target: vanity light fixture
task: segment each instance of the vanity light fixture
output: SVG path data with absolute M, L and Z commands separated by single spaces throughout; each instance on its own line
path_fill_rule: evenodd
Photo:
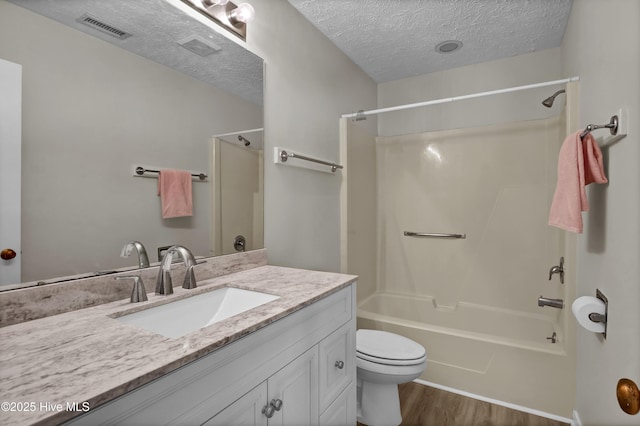
M 213 21 L 222 27 L 246 41 L 247 23 L 253 20 L 255 16 L 255 9 L 248 3 L 241 3 L 237 5 L 229 0 L 183 0 L 181 1 Z

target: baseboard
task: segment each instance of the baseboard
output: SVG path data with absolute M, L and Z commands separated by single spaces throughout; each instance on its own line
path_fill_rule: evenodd
M 573 418 L 571 424 L 571 426 L 582 426 L 582 423 L 579 416 L 578 412 L 575 410 L 573 410 Z
M 573 419 L 560 416 L 534 409 L 482 396 L 430 382 L 419 379 L 415 379 L 414 382 L 435 388 L 467 397 L 512 409 L 524 412 L 557 421 L 569 424 L 573 426 L 581 426 L 577 412 L 573 410 Z

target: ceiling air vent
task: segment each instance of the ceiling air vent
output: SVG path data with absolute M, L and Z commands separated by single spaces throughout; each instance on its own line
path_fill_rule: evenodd
M 75 20 L 80 23 L 107 34 L 122 40 L 127 38 L 131 36 L 132 34 L 126 32 L 104 22 L 88 14 L 85 14 Z
M 177 42 L 181 46 L 190 51 L 200 56 L 205 57 L 217 52 L 221 50 L 221 47 L 210 41 L 196 35 L 192 35 L 188 37 Z

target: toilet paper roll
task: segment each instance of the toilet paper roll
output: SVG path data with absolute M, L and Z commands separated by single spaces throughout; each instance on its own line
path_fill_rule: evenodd
M 594 313 L 605 314 L 605 305 L 603 301 L 595 297 L 589 296 L 582 296 L 575 300 L 572 305 L 572 311 L 578 323 L 584 328 L 589 331 L 597 333 L 604 333 L 605 329 L 605 324 L 591 321 L 589 314 Z

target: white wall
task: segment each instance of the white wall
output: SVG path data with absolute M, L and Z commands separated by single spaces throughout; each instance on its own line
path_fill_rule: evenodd
M 265 94 L 265 244 L 271 264 L 335 271 L 340 271 L 340 171 L 335 175 L 274 164 L 272 160 L 273 147 L 280 146 L 308 155 L 335 161 L 339 159 L 339 118 L 341 114 L 376 107 L 376 84 L 301 15 L 285 0 L 251 0 L 256 12 L 256 20 L 250 24 L 247 39 L 247 46 L 266 61 Z
M 581 128 L 589 123 L 604 124 L 622 106 L 627 106 L 629 114 L 629 135 L 614 145 L 603 149 L 609 185 L 593 185 L 587 190 L 592 210 L 585 217 L 585 233 L 578 238 L 578 261 L 577 296 L 594 295 L 598 287 L 609 299 L 608 333 L 606 341 L 578 327 L 577 344 L 577 412 L 583 425 L 637 425 L 640 421 L 640 415 L 630 416 L 620 409 L 616 400 L 616 385 L 619 378 L 628 377 L 640 385 L 640 219 L 640 142 L 638 121 L 640 117 L 640 3 L 636 0 L 574 0 L 562 48 L 563 67 L 565 74 L 578 74 L 580 78 L 580 116 Z M 608 132 L 600 130 L 593 133 L 599 139 L 606 137 Z
M 423 75 L 380 84 L 378 90 L 378 107 L 382 108 L 493 90 L 559 79 L 565 77 L 562 73 L 559 48 L 554 48 L 528 54 Z M 422 132 L 507 123 L 517 121 L 544 118 L 559 114 L 565 101 L 561 97 L 551 109 L 543 107 L 541 101 L 563 86 L 558 85 L 543 88 L 479 98 L 432 106 L 411 109 L 381 114 L 378 118 L 378 136 L 385 136 L 418 133 Z

